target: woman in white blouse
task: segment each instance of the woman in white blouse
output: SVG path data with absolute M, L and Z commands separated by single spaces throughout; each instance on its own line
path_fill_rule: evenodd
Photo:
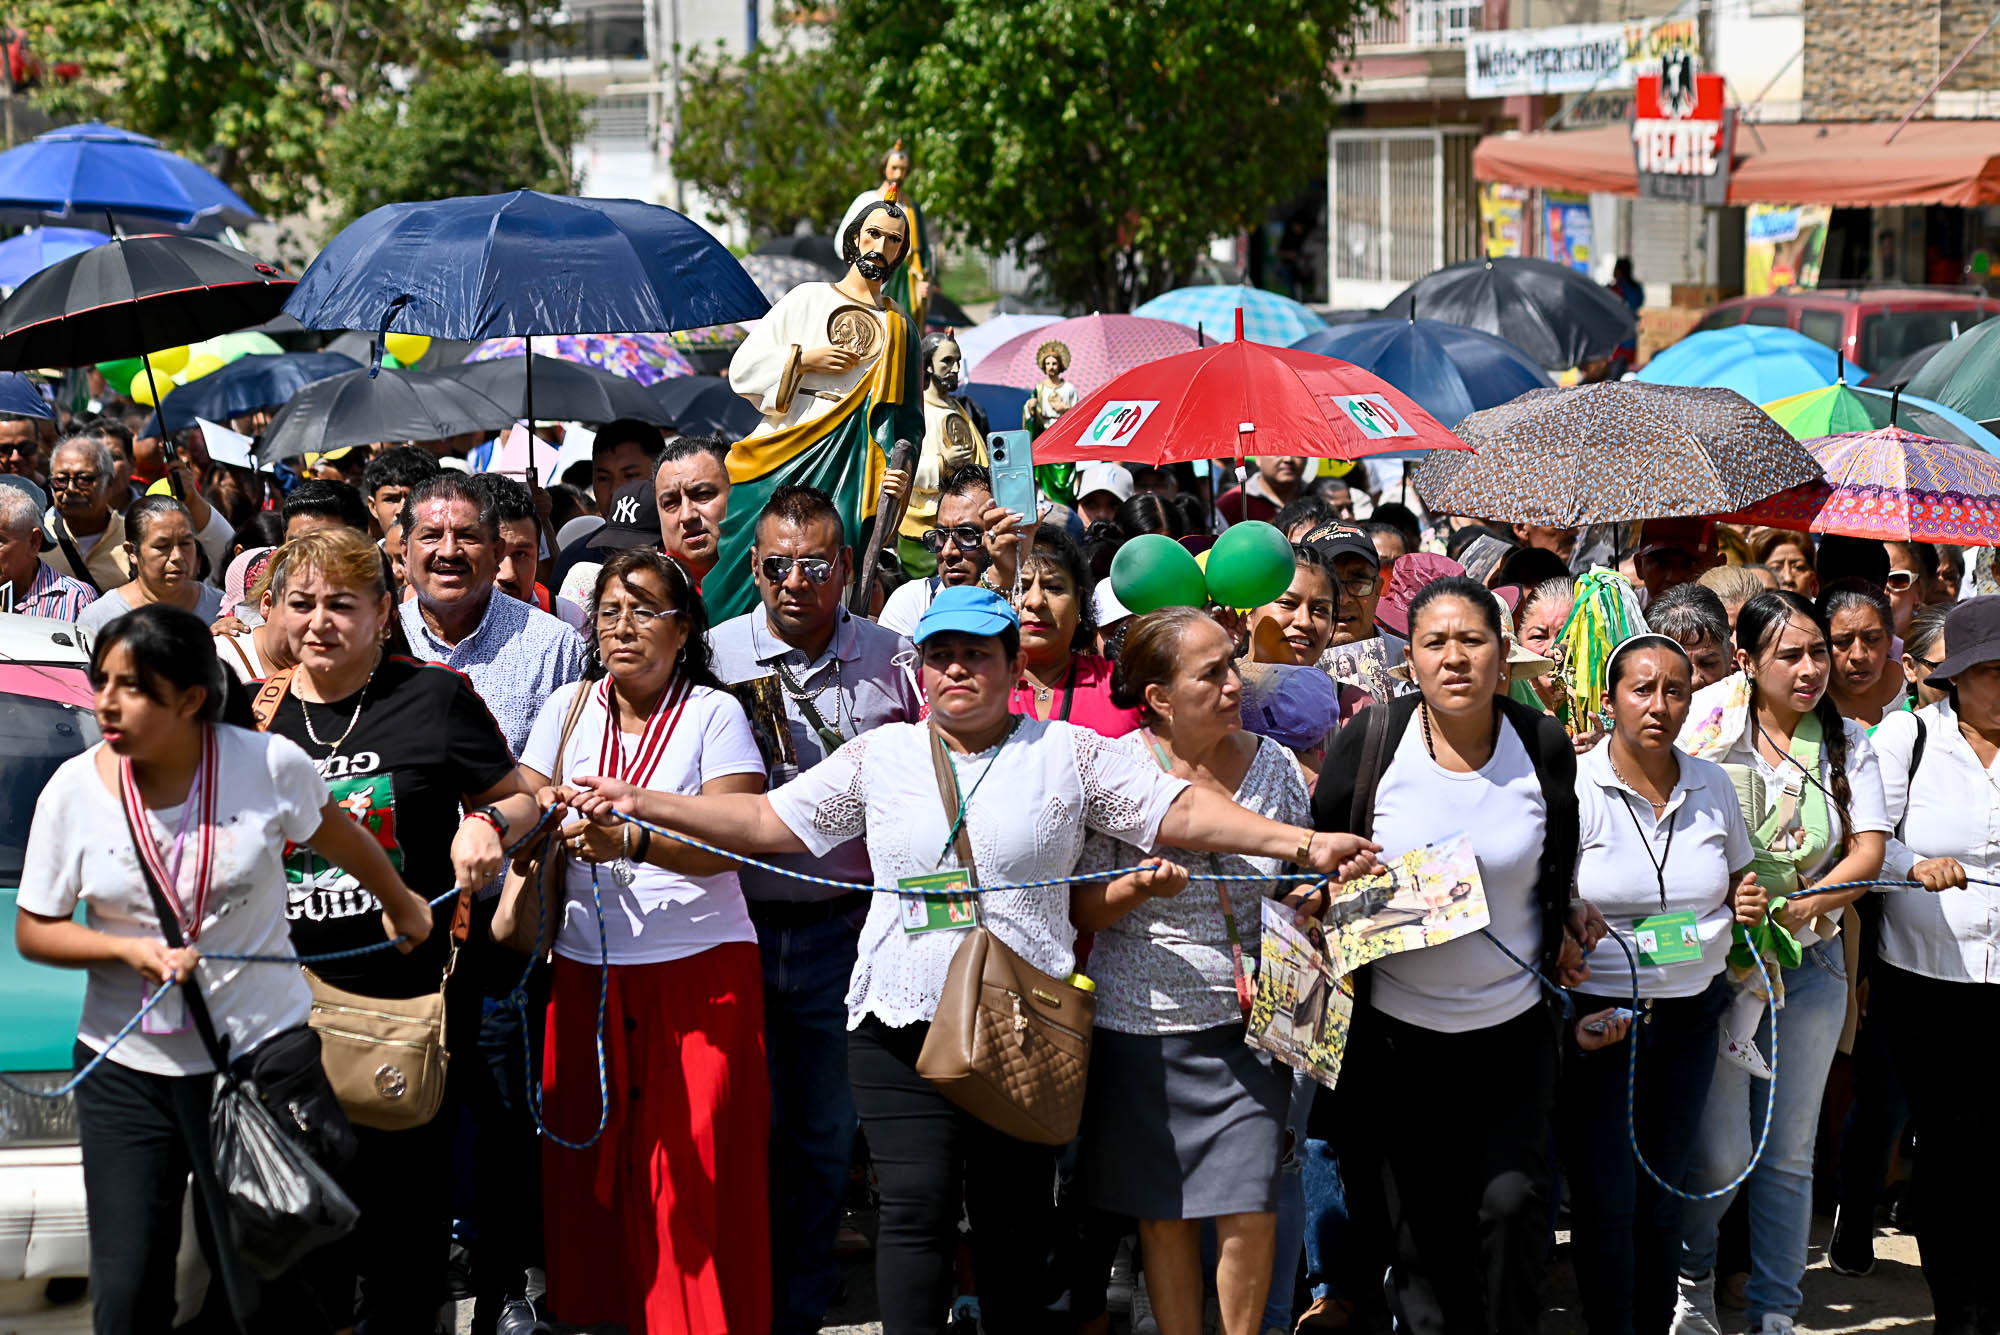
M 1876 732 L 1888 814 L 1899 823 L 1883 866 L 1885 878 L 1918 879 L 1924 889 L 1888 893 L 1883 898 L 1878 960 L 1870 975 L 1869 1022 L 1888 1037 L 1923 1145 L 1912 1186 L 1924 1275 L 1931 1289 L 1937 1330 L 1955 1335 L 1989 1328 L 2000 1307 L 2000 1236 L 1993 1207 L 2000 1180 L 2000 1161 L 1990 1145 L 1988 1102 L 1971 1095 L 1972 1066 L 1985 1058 L 1965 1037 L 1990 1035 L 2000 1014 L 2000 792 L 2000 595 L 1958 603 L 1946 618 L 1944 636 L 1950 651 L 1930 674 L 1929 685 L 1949 687 L 1946 697 L 1914 713 L 1892 713 Z
M 1087 831 L 1111 835 L 1144 849 L 1161 843 L 1203 851 L 1242 853 L 1354 875 L 1372 864 L 1372 843 L 1268 820 L 1076 725 L 1009 715 L 1009 696 L 1020 672 L 1018 619 L 1010 605 L 986 589 L 942 589 L 915 630 L 930 724 L 888 724 L 851 741 L 798 779 L 766 795 L 680 797 L 586 776 L 564 795 L 579 811 L 609 825 L 625 812 L 748 855 L 825 853 L 849 838 L 864 837 L 879 885 L 957 868 L 953 834 L 936 781 L 932 749 L 942 747 L 961 797 L 959 808 L 983 885 L 1058 880 L 1048 888 L 980 893 L 978 921 L 1045 974 L 1067 976 L 1075 967 L 1069 886 Z M 1046 1330 L 1047 1256 L 1052 1228 L 1053 1149 L 1008 1138 L 962 1113 L 916 1073 L 915 1065 L 962 933 L 919 910 L 912 930 L 897 897 L 882 893 L 869 911 L 848 999 L 850 1075 L 882 1190 L 876 1265 L 885 1335 L 941 1331 L 952 1296 L 957 1223 L 963 1201 L 973 1223 L 983 1328 L 998 1334 Z M 1157 859 L 1149 870 L 1114 884 L 1110 893 L 1128 905 L 1185 888 L 1186 872 Z
M 1665 1330 L 1674 1312 L 1681 1233 L 1682 1202 L 1638 1169 L 1628 1137 L 1634 1123 L 1648 1164 L 1668 1181 L 1684 1187 L 1716 1061 L 1718 1022 L 1732 992 L 1722 976 L 1733 922 L 1761 922 L 1766 900 L 1753 875 L 1751 842 L 1733 786 L 1720 765 L 1678 752 L 1674 745 L 1694 696 L 1692 658 L 1677 639 L 1646 633 L 1621 642 L 1605 663 L 1605 697 L 1612 721 L 1609 736 L 1579 760 L 1576 784 L 1580 833 L 1578 885 L 1622 941 L 1603 944 L 1590 955 L 1591 978 L 1574 996 L 1578 1014 L 1598 1018 L 1607 1008 L 1637 1008 L 1629 1039 L 1640 1046 L 1636 1088 L 1627 1087 L 1631 1053 L 1617 1041 L 1589 1051 L 1590 1020 L 1561 1078 L 1557 1122 L 1572 1202 L 1576 1276 L 1586 1323 L 1593 1335 Z M 1598 1023 L 1609 1038 L 1626 1030 Z
M 1738 673 L 1698 692 L 1678 743 L 1684 751 L 1720 763 L 1736 787 L 1749 829 L 1758 881 L 1779 909 L 1774 916 L 1805 947 L 1800 965 L 1783 969 L 1782 1061 L 1776 1081 L 1760 1080 L 1745 1062 L 1720 1054 L 1696 1146 L 1692 1185 L 1696 1191 L 1717 1189 L 1737 1177 L 1749 1161 L 1769 1098 L 1776 1100 L 1762 1157 L 1747 1183 L 1752 1271 L 1745 1293 L 1751 1332 L 1791 1332 L 1800 1302 L 1812 1206 L 1812 1167 L 1821 1098 L 1847 1008 L 1847 982 L 1837 920 L 1862 891 L 1821 889 L 1877 877 L 1889 828 L 1875 753 L 1861 725 L 1840 716 L 1827 690 L 1832 673 L 1831 634 L 1823 615 L 1802 596 L 1782 590 L 1758 594 L 1740 609 L 1736 632 Z M 1714 1331 L 1714 1273 L 1718 1226 L 1734 1192 L 1685 1206 L 1677 1329 Z M 1769 1057 L 1769 1014 L 1741 1045 Z

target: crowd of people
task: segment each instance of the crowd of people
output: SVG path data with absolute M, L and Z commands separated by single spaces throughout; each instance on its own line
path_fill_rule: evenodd
M 917 577 L 884 565 L 869 616 L 848 608 L 863 542 L 824 492 L 780 484 L 749 514 L 730 507 L 729 442 L 617 422 L 598 429 L 590 465 L 545 487 L 464 467 L 470 441 L 379 447 L 276 476 L 211 462 L 196 432 L 149 442 L 116 415 L 1 422 L 0 569 L 18 612 L 73 622 L 88 644 L 101 742 L 59 769 L 40 798 L 28 844 L 16 938 L 29 960 L 89 970 L 76 1060 L 107 1057 L 78 1090 L 98 1331 L 167 1330 L 188 1174 L 216 1318 L 245 1330 L 434 1332 L 449 1298 L 472 1297 L 479 1332 L 606 1324 L 642 1332 L 815 1332 L 842 1289 L 839 1255 L 872 1246 L 885 1332 L 1107 1330 L 1113 1278 L 1140 1272 L 1131 1329 L 1194 1335 L 1211 1294 L 1227 1335 L 1311 1329 L 1533 1332 L 1560 1227 L 1592 1334 L 1792 1330 L 1816 1201 L 1838 1202 L 1831 1263 L 1859 1282 L 1887 1199 L 1918 1237 L 1939 1331 L 1970 1335 L 2000 1324 L 1987 1205 L 1997 1181 L 1953 1047 L 1999 1004 L 2000 596 L 1958 550 L 1669 521 L 1575 531 L 1432 513 L 1390 471 L 1269 457 L 1220 497 L 1196 468 L 1085 467 L 1072 505 L 1010 513 L 976 465 L 940 478 Z M 332 1006 L 441 1004 L 442 1093 L 435 1116 L 393 1128 L 363 1119 L 340 1177 L 361 1211 L 353 1232 L 274 1279 L 236 1259 L 206 1142 L 212 1057 L 170 1005 L 121 1033 L 155 988 L 196 989 L 240 1053 Z M 1265 896 L 1310 922 L 1361 872 L 1461 834 L 1471 836 L 1491 926 L 1360 968 L 1340 1081 L 1330 1090 L 1245 1042 Z M 951 1099 L 921 1068 L 964 926 L 913 889 L 946 868 L 970 873 L 975 921 L 1036 972 L 1087 983 L 1097 1003 L 1081 1129 L 1068 1146 L 1010 1136 Z M 1126 609 L 1108 575 L 1122 545 L 1152 533 L 1203 551 L 1228 525 L 1261 520 L 1292 541 L 1293 578 L 1263 607 Z M 1644 618 L 1604 658 L 1592 713 L 1562 684 L 1591 570 L 1613 571 Z M 725 536 L 746 537 L 758 606 L 713 624 L 703 598 Z M 557 824 L 537 863 L 508 859 L 549 812 Z M 313 970 L 208 958 L 284 948 Z

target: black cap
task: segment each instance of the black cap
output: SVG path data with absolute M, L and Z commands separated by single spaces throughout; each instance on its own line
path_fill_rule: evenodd
M 1959 602 L 1948 613 L 1943 627 L 1948 654 L 1930 674 L 1928 680 L 1942 687 L 1953 677 L 1966 670 L 1984 663 L 2000 661 L 2000 595 L 1986 595 Z
M 605 524 L 584 541 L 587 549 L 616 550 L 659 545 L 662 533 L 652 479 L 628 482 L 615 492 Z
M 1346 521 L 1334 520 L 1323 524 L 1309 532 L 1303 540 L 1303 544 L 1315 550 L 1331 564 L 1339 556 L 1349 555 L 1364 558 L 1372 569 L 1380 570 L 1380 557 L 1372 539 L 1359 527 Z

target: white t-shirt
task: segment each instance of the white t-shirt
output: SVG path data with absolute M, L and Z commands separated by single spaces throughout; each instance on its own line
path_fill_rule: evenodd
M 648 864 L 633 863 L 634 881 L 630 887 L 618 887 L 607 864 L 596 869 L 610 963 L 627 965 L 658 963 L 691 956 L 717 945 L 757 940 L 735 870 L 696 878 Z M 732 695 L 695 686 L 646 787 L 663 793 L 698 794 L 704 783 L 729 775 L 766 773 L 746 716 Z M 554 690 L 538 716 L 520 761 L 525 767 L 560 782 L 604 772 L 600 762 L 605 722 L 601 681 L 569 683 Z M 562 957 L 594 965 L 600 960 L 600 943 L 591 890 L 591 863 L 567 859 L 567 901 L 554 949 Z M 556 751 L 575 690 L 592 691 L 559 762 Z M 639 734 L 622 734 L 621 743 L 629 764 Z
M 1427 753 L 1420 724 L 1413 717 L 1379 783 L 1373 833 L 1384 860 L 1464 833 L 1472 839 L 1491 919 L 1489 930 L 1521 959 L 1538 966 L 1543 948 L 1542 916 L 1536 888 L 1547 816 L 1541 783 L 1518 733 L 1503 719 L 1493 757 L 1476 773 L 1446 771 Z M 1479 932 L 1446 943 L 1388 957 L 1373 964 L 1372 1005 L 1399 1020 L 1439 1032 L 1464 1032 L 1498 1025 L 1528 1010 L 1538 1001 L 1538 982 Z
M 246 685 L 265 676 L 264 666 L 257 646 L 254 629 L 215 637 L 218 656 L 228 670 Z
M 1075 873 L 1088 831 L 1110 835 L 1139 848 L 1152 848 L 1167 809 L 1188 784 L 1161 771 L 1149 756 L 1070 723 L 1023 718 L 1001 747 L 974 755 L 951 754 L 955 775 L 966 804 L 966 825 L 980 882 L 997 885 L 1066 878 Z M 817 857 L 855 836 L 865 836 L 875 883 L 892 888 L 904 878 L 958 867 L 934 768 L 931 735 L 924 723 L 889 723 L 863 734 L 769 796 L 774 812 Z M 869 1013 L 891 1027 L 931 1020 L 962 933 L 945 929 L 910 936 L 901 928 L 896 895 L 876 894 L 862 929 L 858 958 L 847 999 L 850 1029 Z M 979 897 L 980 921 L 1039 970 L 1062 978 L 1075 968 L 1067 883 L 1044 888 L 983 892 Z
M 196 943 L 205 954 L 293 954 L 286 918 L 287 887 L 281 856 L 287 842 L 304 842 L 317 831 L 329 791 L 304 753 L 284 737 L 218 725 L 217 832 L 208 905 Z M 163 939 L 127 828 L 121 801 L 100 779 L 95 765 L 100 743 L 61 765 L 40 793 L 24 859 L 19 907 L 41 915 L 66 918 L 81 900 L 89 927 L 113 936 Z M 273 1035 L 305 1023 L 312 999 L 300 969 L 278 965 L 233 963 L 205 959 L 197 970 L 210 1011 L 234 1055 L 246 1054 Z M 148 984 L 122 962 L 91 965 L 78 1038 L 99 1052 L 142 1005 Z M 161 1075 L 195 1075 L 214 1069 L 198 1033 L 146 1034 L 141 1026 L 112 1049 L 110 1060 L 133 1069 Z M 147 812 L 153 836 L 167 866 L 182 807 Z M 185 903 L 195 897 L 196 846 L 190 829 L 175 890 Z
M 1701 943 L 1701 958 L 1669 964 L 1638 964 L 1642 998 L 1679 998 L 1699 995 L 1725 966 L 1734 915 L 1727 900 L 1730 883 L 1751 863 L 1752 847 L 1734 787 L 1720 765 L 1688 755 L 1679 755 L 1680 772 L 1663 815 L 1656 821 L 1651 804 L 1619 779 L 1610 763 L 1608 742 L 1602 742 L 1579 761 L 1576 785 L 1580 831 L 1578 894 L 1596 905 L 1613 930 L 1638 957 L 1632 929 L 1639 920 L 1670 913 L 1693 912 Z M 1604 941 L 1588 957 L 1592 976 L 1583 989 L 1594 995 L 1630 996 L 1633 974 L 1618 944 Z M 1664 905 L 1660 888 L 1660 871 L 1665 877 Z
M 888 595 L 877 623 L 908 638 L 913 635 L 923 615 L 927 612 L 941 585 L 936 576 L 907 581 Z

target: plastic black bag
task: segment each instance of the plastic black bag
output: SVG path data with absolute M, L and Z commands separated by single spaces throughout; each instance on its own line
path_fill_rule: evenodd
M 217 1077 L 210 1115 L 211 1146 L 218 1176 L 229 1206 L 236 1248 L 247 1264 L 263 1278 L 277 1278 L 312 1251 L 351 1232 L 359 1219 L 359 1208 L 299 1141 L 286 1133 L 260 1096 L 255 1083 L 230 1074 Z

